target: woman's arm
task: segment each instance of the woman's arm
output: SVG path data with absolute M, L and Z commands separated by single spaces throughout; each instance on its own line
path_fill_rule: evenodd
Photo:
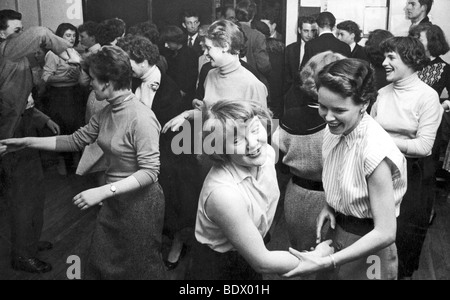
M 423 157 L 430 155 L 433 147 L 438 129 L 441 123 L 443 113 L 443 109 L 437 97 L 430 97 L 420 109 L 419 124 L 417 133 L 415 139 L 404 139 L 394 138 L 394 142 L 403 154 L 412 156 Z
M 72 81 L 79 78 L 80 74 L 79 70 L 75 67 L 70 66 L 67 71 L 64 75 L 55 75 L 55 74 L 62 59 L 52 52 L 48 52 L 45 58 L 45 66 L 44 64 L 42 79 L 47 83 L 58 83 Z
M 179 130 L 182 126 L 186 120 L 193 120 L 196 112 L 200 111 L 196 109 L 194 109 L 186 111 L 172 119 L 166 123 L 162 130 L 162 133 L 166 133 L 169 131 L 175 132 Z
M 95 206 L 104 201 L 131 192 L 135 191 L 141 188 L 141 186 L 137 179 L 133 176 L 129 176 L 129 177 L 114 183 L 113 185 L 109 184 L 96 188 L 85 191 L 75 196 L 73 200 L 74 205 L 78 206 L 81 210 L 85 210 L 91 207 Z M 115 192 L 113 192 L 112 187 L 115 187 Z
M 396 224 L 393 183 L 392 182 L 392 174 L 387 162 L 384 159 L 368 179 L 368 183 L 370 202 L 370 207 L 373 215 L 374 223 L 374 229 L 350 246 L 335 254 L 331 257 L 319 257 L 311 253 L 300 253 L 290 250 L 302 261 L 296 269 L 284 276 L 288 277 L 310 274 L 322 270 L 332 268 L 334 264 L 339 265 L 343 265 L 350 262 L 367 256 L 387 247 L 395 242 L 396 234 Z
M 249 216 L 244 201 L 239 193 L 231 188 L 225 187 L 212 192 L 206 204 L 206 212 L 210 219 L 220 227 L 229 240 L 238 251 L 254 269 L 257 273 L 271 273 L 282 274 L 287 272 L 294 268 L 298 265 L 299 260 L 286 251 L 269 251 L 265 246 L 263 238 Z

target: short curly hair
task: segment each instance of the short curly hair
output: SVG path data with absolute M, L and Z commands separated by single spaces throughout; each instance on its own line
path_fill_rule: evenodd
M 228 45 L 230 49 L 230 53 L 234 55 L 239 54 L 245 47 L 245 37 L 243 31 L 236 24 L 231 21 L 227 20 L 220 20 L 213 23 L 210 27 L 206 36 L 207 39 L 211 40 L 214 46 L 224 48 Z
M 271 131 L 272 113 L 267 109 L 262 107 L 260 103 L 253 101 L 231 100 L 221 100 L 209 107 L 208 106 L 204 106 L 202 114 L 203 126 L 203 144 L 206 145 L 206 139 L 211 138 L 211 134 L 221 134 L 223 148 L 219 150 L 219 153 L 211 150 L 216 150 L 217 145 L 210 145 L 215 149 L 203 149 L 204 153 L 202 156 L 207 157 L 216 163 L 221 164 L 228 162 L 229 158 L 225 148 L 226 147 L 225 143 L 227 135 L 227 132 L 236 131 L 240 124 L 244 123 L 256 117 L 258 117 L 269 133 Z
M 330 51 L 325 51 L 314 56 L 306 63 L 304 67 L 300 72 L 300 79 L 299 84 L 301 89 L 304 91 L 314 99 L 317 100 L 318 96 L 317 92 L 316 81 L 317 81 L 319 72 L 327 65 L 338 60 L 341 60 L 346 58 L 344 55 Z
M 429 60 L 426 55 L 426 51 L 423 45 L 419 39 L 411 37 L 393 37 L 382 42 L 380 47 L 385 54 L 390 52 L 394 52 L 398 53 L 404 63 L 415 71 L 420 71 L 428 64 Z
M 366 43 L 364 48 L 369 60 L 372 64 L 376 66 L 381 67 L 385 58 L 384 51 L 380 48 L 380 44 L 385 40 L 386 40 L 395 36 L 389 31 L 380 29 L 378 29 L 369 33 L 368 39 Z
M 147 60 L 150 65 L 155 65 L 159 61 L 160 57 L 159 51 L 157 46 L 153 44 L 150 40 L 142 36 L 134 36 L 129 34 L 125 37 L 118 40 L 117 46 L 124 50 L 129 56 L 133 60 L 137 63 L 141 63 L 146 60 Z
M 429 52 L 432 57 L 438 57 L 444 55 L 450 51 L 450 48 L 443 31 L 439 26 L 430 24 L 426 22 L 425 24 L 421 24 L 412 27 L 409 33 L 409 36 L 417 38 L 420 38 L 421 33 L 425 31 L 428 44 L 427 47 Z
M 170 25 L 163 28 L 161 31 L 160 37 L 161 41 L 165 43 L 170 42 L 175 43 L 180 45 L 184 45 L 187 43 L 188 39 L 187 35 L 184 33 L 182 29 L 177 26 Z
M 159 42 L 160 36 L 158 28 L 155 24 L 149 21 L 145 22 L 143 22 L 136 25 L 130 28 L 128 31 L 129 34 L 142 36 L 148 39 L 154 44 L 158 44 Z
M 325 67 L 319 74 L 317 83 L 318 91 L 322 86 L 338 94 L 344 98 L 351 97 L 355 104 L 370 104 L 374 103 L 378 95 L 378 92 L 375 83 L 374 71 L 370 66 L 368 62 L 357 59 L 344 59 L 332 63 Z
M 85 69 L 88 69 L 97 77 L 99 81 L 104 83 L 111 82 L 115 91 L 129 89 L 131 88 L 132 70 L 130 59 L 126 52 L 120 48 L 115 46 L 103 46 L 98 52 L 87 57 L 85 61 L 84 60 Z
M 58 26 L 56 31 L 55 34 L 56 35 L 62 38 L 64 35 L 66 31 L 70 30 L 75 32 L 75 40 L 74 47 L 78 46 L 79 42 L 79 32 L 77 28 L 73 24 L 67 23 L 63 23 Z

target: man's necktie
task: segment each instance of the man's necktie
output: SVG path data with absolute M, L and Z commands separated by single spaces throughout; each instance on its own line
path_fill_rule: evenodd
M 191 49 L 193 47 L 192 38 L 190 35 L 188 45 Z

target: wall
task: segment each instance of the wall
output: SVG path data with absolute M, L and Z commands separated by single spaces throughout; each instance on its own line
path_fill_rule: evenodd
M 23 23 L 25 28 L 33 26 L 44 26 L 56 31 L 57 26 L 61 23 L 67 22 L 77 26 L 83 23 L 82 10 L 82 5 L 81 0 L 0 0 L 0 9 L 13 9 L 23 13 Z

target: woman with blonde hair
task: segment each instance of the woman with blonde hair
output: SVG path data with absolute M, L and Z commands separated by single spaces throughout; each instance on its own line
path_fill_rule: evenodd
M 195 234 L 198 242 L 193 251 L 194 255 L 190 266 L 188 279 L 205 280 L 262 280 L 262 273 L 271 273 L 282 274 L 291 270 L 297 266 L 299 261 L 286 251 L 269 251 L 265 245 L 270 239 L 269 230 L 272 225 L 280 194 L 275 169 L 275 151 L 267 142 L 267 128 L 270 127 L 271 119 L 269 112 L 258 103 L 249 101 L 228 100 L 217 102 L 211 106 L 205 106 L 203 116 L 203 128 L 204 154 L 215 163 L 205 180 L 199 201 Z M 316 255 L 328 254 L 333 251 L 326 242 L 317 248 Z

